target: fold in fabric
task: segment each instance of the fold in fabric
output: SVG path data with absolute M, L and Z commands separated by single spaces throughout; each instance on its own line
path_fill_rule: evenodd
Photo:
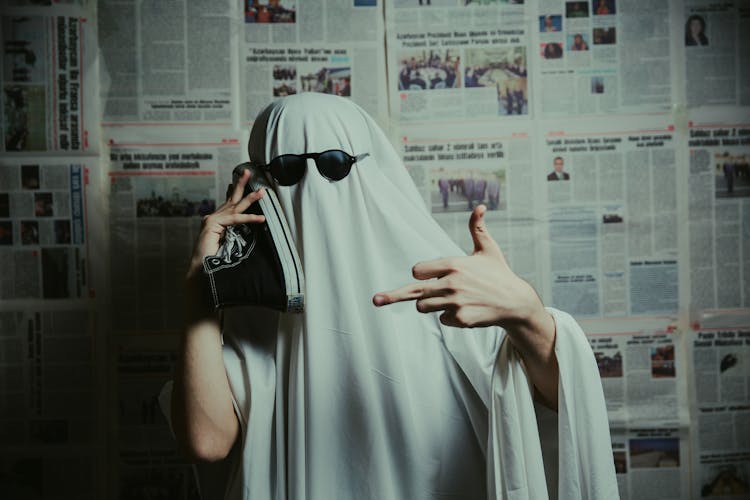
M 560 372 L 557 415 L 549 411 L 535 409 L 533 402 L 533 388 L 527 377 L 521 360 L 510 342 L 505 342 L 498 355 L 492 379 L 492 408 L 489 415 L 491 421 L 488 448 L 488 490 L 490 498 L 515 499 L 618 499 L 619 495 L 617 486 L 605 403 L 597 366 L 584 333 L 572 317 L 566 313 L 548 307 L 556 322 L 556 339 L 555 350 Z M 546 413 L 546 417 L 536 413 Z
M 223 490 L 207 494 L 205 498 L 294 500 L 346 498 L 390 500 L 516 498 L 547 498 L 547 487 L 559 474 L 560 498 L 615 498 L 617 490 L 601 387 L 591 351 L 574 320 L 556 311 L 561 376 L 559 432 L 560 469 L 545 475 L 544 462 L 554 461 L 554 447 L 540 442 L 531 390 L 522 365 L 501 328 L 456 329 L 442 325 L 437 314 L 420 314 L 407 302 L 376 309 L 371 302 L 373 294 L 411 282 L 411 268 L 417 262 L 465 254 L 432 218 L 400 158 L 373 119 L 348 99 L 309 93 L 278 99 L 255 120 L 249 143 L 249 160 L 264 165 L 278 155 L 320 152 L 331 149 L 370 155 L 354 165 L 347 177 L 334 183 L 324 179 L 309 159 L 303 179 L 295 186 L 274 187 L 296 245 L 306 277 L 306 306 L 303 314 L 281 314 L 257 308 L 233 308 L 223 311 L 224 360 L 243 439 L 225 463 L 229 479 Z

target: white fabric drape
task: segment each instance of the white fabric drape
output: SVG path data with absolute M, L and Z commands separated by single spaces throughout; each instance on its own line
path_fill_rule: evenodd
M 227 462 L 232 471 L 223 497 L 230 499 L 318 499 L 547 498 L 547 484 L 559 475 L 559 498 L 617 498 L 617 491 L 602 390 L 591 351 L 577 324 L 568 316 L 553 310 L 558 329 L 557 352 L 561 371 L 559 424 L 557 437 L 543 456 L 553 458 L 556 445 L 564 457 L 557 471 L 544 472 L 543 457 L 531 391 L 520 360 L 500 328 L 462 330 L 441 325 L 436 314 L 419 314 L 412 304 L 398 304 L 379 309 L 370 303 L 374 292 L 395 288 L 411 280 L 411 268 L 414 263 L 463 253 L 431 217 L 402 162 L 374 121 L 359 107 L 345 99 L 319 94 L 302 94 L 275 101 L 255 122 L 249 145 L 250 161 L 266 163 L 277 155 L 341 149 L 353 155 L 369 152 L 370 156 L 355 165 L 347 178 L 331 183 L 320 175 L 311 159 L 302 182 L 294 186 L 276 188 L 300 255 L 306 278 L 306 308 L 304 314 L 282 314 L 254 308 L 228 309 L 223 314 L 224 359 L 242 429 L 242 441 Z

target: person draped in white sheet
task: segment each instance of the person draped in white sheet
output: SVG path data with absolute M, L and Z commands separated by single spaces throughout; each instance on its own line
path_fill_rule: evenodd
M 201 258 L 215 253 L 226 225 L 262 222 L 262 217 L 242 213 L 264 193 L 242 195 L 249 173 L 244 174 L 221 207 L 204 221 L 188 273 L 188 317 L 172 395 L 172 423 L 182 448 L 197 461 L 219 462 L 223 474 L 210 498 L 300 499 L 365 498 L 369 499 L 488 498 L 617 498 L 617 493 L 605 406 L 596 365 L 583 333 L 568 314 L 545 308 L 532 288 L 512 272 L 483 224 L 484 206 L 475 207 L 469 223 L 476 251 L 468 257 L 432 219 L 402 162 L 372 118 L 350 100 L 319 94 L 301 94 L 274 101 L 255 120 L 249 144 L 250 162 L 266 164 L 279 155 L 340 149 L 352 155 L 370 154 L 353 166 L 348 176 L 334 183 L 321 176 L 311 159 L 301 180 L 293 186 L 274 185 L 302 261 L 306 279 L 306 306 L 303 314 L 283 314 L 259 308 L 224 309 L 221 323 L 210 309 L 201 275 Z M 535 404 L 534 400 L 560 412 L 557 416 Z

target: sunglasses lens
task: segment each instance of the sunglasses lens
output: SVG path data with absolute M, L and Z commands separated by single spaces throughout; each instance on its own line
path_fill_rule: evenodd
M 331 150 L 320 154 L 316 161 L 318 169 L 323 176 L 333 181 L 337 181 L 346 177 L 350 172 L 354 159 L 344 152 L 339 150 Z
M 306 160 L 296 155 L 289 154 L 280 156 L 276 158 L 270 163 L 268 167 L 271 173 L 280 185 L 285 186 L 295 185 L 304 176 L 306 165 Z

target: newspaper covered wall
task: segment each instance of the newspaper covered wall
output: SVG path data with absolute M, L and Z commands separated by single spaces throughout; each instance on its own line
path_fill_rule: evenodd
M 202 218 L 215 210 L 218 202 L 223 203 L 233 166 L 239 163 L 244 148 L 236 135 L 222 136 L 218 130 L 193 142 L 164 141 L 152 143 L 153 137 L 135 134 L 132 139 L 110 139 L 105 151 L 109 173 L 109 227 L 111 251 L 110 271 L 112 302 L 117 305 L 112 312 L 112 327 L 115 331 L 132 332 L 155 331 L 175 331 L 182 327 L 183 283 Z
M 569 311 L 582 323 L 599 368 L 609 414 L 617 479 L 622 499 L 743 498 L 750 495 L 750 368 L 748 348 L 750 285 L 750 176 L 750 6 L 744 0 L 538 0 L 365 0 L 43 1 L 14 0 L 0 7 L 2 54 L 0 201 L 0 492 L 1 498 L 200 498 L 193 470 L 177 451 L 157 396 L 172 375 L 181 325 L 182 281 L 202 217 L 222 202 L 233 166 L 245 159 L 249 127 L 258 111 L 274 99 L 301 92 L 324 92 L 350 99 L 376 118 L 392 138 L 431 215 L 464 251 L 473 250 L 467 220 L 477 203 L 487 204 L 487 225 L 515 272 L 532 284 L 546 304 Z

